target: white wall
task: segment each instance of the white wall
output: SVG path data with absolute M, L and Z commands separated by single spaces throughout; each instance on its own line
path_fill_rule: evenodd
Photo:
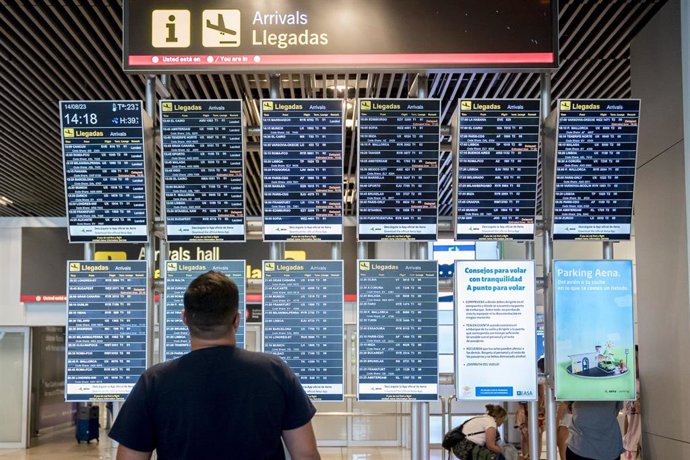
M 20 303 L 21 269 L 21 227 L 50 227 L 65 226 L 66 222 L 64 218 L 0 218 L 0 326 L 64 326 L 66 321 L 66 307 L 64 303 Z
M 632 96 L 642 98 L 642 103 L 635 211 L 636 215 L 637 292 L 639 321 L 640 375 L 642 394 L 643 445 L 645 458 L 690 458 L 690 403 L 690 356 L 684 352 L 690 348 L 690 324 L 688 264 L 687 210 L 684 148 L 680 24 L 680 0 L 670 0 L 634 40 L 631 47 L 632 81 Z

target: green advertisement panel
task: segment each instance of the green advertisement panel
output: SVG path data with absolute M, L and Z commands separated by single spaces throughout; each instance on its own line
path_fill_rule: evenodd
M 555 367 L 556 400 L 582 401 L 635 400 L 635 376 L 632 260 L 591 260 L 587 261 L 554 261 L 554 274 Z

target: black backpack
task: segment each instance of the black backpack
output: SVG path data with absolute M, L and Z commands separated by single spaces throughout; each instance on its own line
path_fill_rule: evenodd
M 463 423 L 459 426 L 452 429 L 445 434 L 442 443 L 442 447 L 447 450 L 450 450 L 460 442 L 464 440 L 467 436 L 471 436 L 479 434 L 484 432 L 484 430 L 473 433 L 467 434 L 467 435 L 463 433 L 464 424 L 473 419 L 469 419 Z

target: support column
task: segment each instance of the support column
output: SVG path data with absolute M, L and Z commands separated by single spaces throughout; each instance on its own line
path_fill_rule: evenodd
M 145 152 L 146 157 L 145 161 L 148 161 L 146 182 L 147 198 L 146 196 L 149 217 L 148 228 L 148 241 L 145 245 L 145 249 L 148 277 L 147 326 L 147 342 L 146 365 L 148 367 L 152 366 L 155 362 L 154 350 L 155 344 L 155 287 L 154 280 L 156 267 L 155 248 L 155 237 L 153 232 L 154 220 L 155 181 L 153 180 L 155 173 L 155 161 L 152 161 L 155 152 Z M 155 85 L 156 77 L 153 75 L 149 75 L 146 80 L 145 99 L 145 108 L 155 127 Z
M 428 402 L 413 402 L 411 408 L 411 427 L 412 433 L 411 440 L 412 460 L 421 460 L 429 458 L 430 441 L 429 438 L 429 423 L 430 407 Z M 410 258 L 423 260 L 428 258 L 428 245 L 425 241 L 418 243 L 410 243 Z M 428 93 L 428 75 L 420 73 L 417 76 L 417 98 L 426 98 Z
M 554 379 L 554 354 L 555 350 L 553 313 L 551 269 L 553 260 L 553 242 L 550 227 L 550 209 L 545 206 L 543 214 L 543 274 L 545 331 L 544 335 L 545 343 L 545 382 L 544 401 L 546 413 L 545 427 L 547 436 L 546 449 L 547 458 L 555 460 L 558 456 L 556 436 L 557 430 L 556 409 Z M 543 72 L 540 79 L 541 91 L 541 110 L 542 126 L 550 111 L 551 105 L 551 75 Z M 530 446 L 531 451 L 536 459 L 536 446 Z M 544 197 L 545 202 L 553 198 Z M 541 438 L 536 441 L 541 443 Z
M 529 401 L 528 406 L 528 414 L 529 450 L 529 457 L 533 459 L 537 459 L 538 453 L 538 444 L 541 440 L 538 435 L 538 420 L 536 415 L 538 414 L 538 401 Z M 534 260 L 535 256 L 535 241 L 530 241 L 526 243 L 525 250 L 525 258 L 528 260 Z
M 281 89 L 281 78 L 280 74 L 269 74 L 269 94 L 271 99 L 278 99 L 282 98 Z M 285 243 L 281 242 L 271 242 L 269 251 L 271 260 L 282 260 L 285 255 Z M 263 159 L 259 160 L 263 162 Z

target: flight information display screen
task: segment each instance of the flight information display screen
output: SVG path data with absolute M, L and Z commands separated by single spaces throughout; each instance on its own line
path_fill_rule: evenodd
M 191 351 L 188 327 L 183 323 L 181 315 L 184 308 L 184 294 L 190 283 L 200 275 L 212 270 L 224 273 L 237 285 L 239 293 L 239 302 L 238 311 L 240 315 L 240 323 L 236 335 L 236 343 L 239 348 L 244 348 L 245 300 L 245 271 L 246 262 L 242 260 L 216 260 L 212 261 L 167 261 L 166 266 L 165 280 L 164 341 L 164 360 L 169 360 L 177 358 Z
M 640 109 L 640 99 L 620 100 L 559 100 L 557 118 L 557 146 L 555 176 L 555 191 L 553 225 L 553 238 L 557 240 L 630 240 Z
M 245 235 L 244 149 L 242 105 L 240 100 L 165 100 L 160 102 L 161 138 L 162 143 L 166 230 L 168 241 L 244 241 Z
M 125 399 L 140 376 L 146 368 L 147 294 L 147 274 L 146 261 L 67 261 L 67 327 L 65 389 L 65 401 L 94 401 L 99 400 L 112 401 Z
M 69 237 L 71 242 L 144 242 L 148 240 L 145 165 L 144 114 L 141 101 L 60 101 L 61 132 Z
M 388 239 L 411 240 L 433 240 L 437 239 L 438 209 L 438 187 L 440 136 L 440 101 L 428 99 L 360 99 L 358 110 L 358 149 L 359 153 L 357 210 L 358 214 L 358 237 L 359 241 Z
M 436 401 L 438 394 L 438 267 L 436 261 L 409 260 L 358 260 L 358 400 L 403 400 Z
M 263 191 L 263 219 L 264 241 L 306 240 L 319 241 L 343 241 L 343 160 L 344 138 L 344 101 L 340 99 L 261 100 L 261 136 Z
M 456 240 L 530 240 L 534 238 L 535 224 L 539 142 L 540 100 L 497 100 L 474 99 L 458 101 L 456 190 L 457 194 L 455 228 Z
M 328 261 L 306 260 L 302 261 L 264 261 L 263 302 L 263 341 L 264 351 L 278 355 L 294 370 L 307 394 L 314 400 L 331 401 L 342 401 L 344 397 L 343 348 L 344 327 L 343 298 L 343 261 Z

